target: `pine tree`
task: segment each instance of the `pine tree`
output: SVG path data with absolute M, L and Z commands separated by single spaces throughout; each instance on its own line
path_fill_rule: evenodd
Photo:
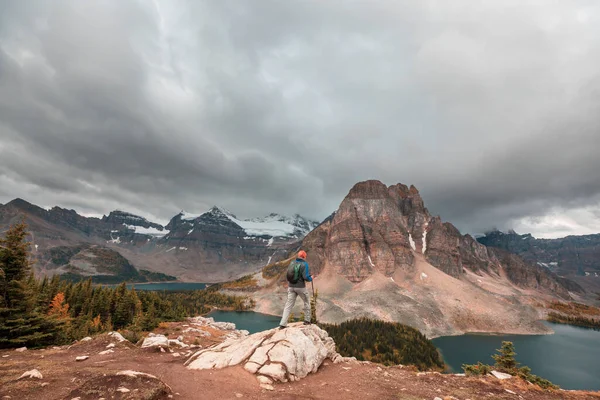
M 518 365 L 519 365 L 515 359 L 515 352 L 513 343 L 509 341 L 503 341 L 501 349 L 496 350 L 500 353 L 491 357 L 496 361 L 495 367 L 503 372 L 511 373 L 514 374 L 517 369 Z
M 19 302 L 28 299 L 24 299 L 23 294 L 26 290 L 24 285 L 17 284 L 15 283 L 24 281 L 29 277 L 31 270 L 28 255 L 29 244 L 25 241 L 26 235 L 26 226 L 24 222 L 19 223 L 11 226 L 6 233 L 5 238 L 0 239 L 0 270 L 2 270 L 2 294 L 3 300 L 2 305 L 9 308 L 17 306 Z
M 0 267 L 2 277 L 0 291 L 0 348 L 22 346 L 40 346 L 53 342 L 59 327 L 57 323 L 45 315 L 38 312 L 37 295 L 37 283 L 32 275 L 29 257 L 29 245 L 26 241 L 27 232 L 25 222 L 20 222 L 10 227 L 4 238 L 0 240 Z

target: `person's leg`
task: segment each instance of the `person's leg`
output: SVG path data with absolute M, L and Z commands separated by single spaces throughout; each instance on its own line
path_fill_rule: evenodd
M 311 312 L 310 301 L 310 297 L 306 288 L 298 288 L 300 289 L 296 289 L 298 296 L 300 296 L 303 301 L 304 305 L 304 321 L 307 322 L 311 322 Z
M 295 303 L 297 295 L 297 293 L 292 289 L 294 288 L 288 288 L 288 295 L 286 303 L 284 309 L 281 321 L 279 325 L 284 327 L 287 326 L 287 323 L 293 307 Z

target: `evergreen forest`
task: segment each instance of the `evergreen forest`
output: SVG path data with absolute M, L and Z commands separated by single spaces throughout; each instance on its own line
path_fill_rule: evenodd
M 405 325 L 364 318 L 360 318 L 336 324 L 319 324 L 334 339 L 339 353 L 344 356 L 355 357 L 359 360 L 370 361 L 390 365 L 414 365 L 420 370 L 439 369 L 444 370 L 444 363 L 435 345 L 416 329 Z
M 90 279 L 76 283 L 56 275 L 51 278 L 38 279 L 33 275 L 30 249 L 27 240 L 27 226 L 22 222 L 11 226 L 0 241 L 0 348 L 19 347 L 37 347 L 69 343 L 89 335 L 108 331 L 119 330 L 127 337 L 139 338 L 141 332 L 153 330 L 161 321 L 177 321 L 189 316 L 205 314 L 215 307 L 234 310 L 246 310 L 253 307 L 252 301 L 244 297 L 225 295 L 209 289 L 200 291 L 168 292 L 137 291 L 123 283 L 115 287 L 96 286 Z

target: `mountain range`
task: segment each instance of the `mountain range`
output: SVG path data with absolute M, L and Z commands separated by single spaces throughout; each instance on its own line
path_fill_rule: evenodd
M 256 311 L 279 315 L 286 296 L 285 263 L 301 248 L 306 249 L 319 294 L 319 316 L 323 322 L 336 322 L 361 316 L 405 323 L 431 336 L 479 332 L 544 333 L 549 329 L 538 321 L 544 317 L 535 305 L 547 300 L 586 301 L 590 287 L 580 280 L 594 278 L 597 270 L 597 235 L 548 241 L 535 239 L 529 235 L 491 233 L 477 240 L 470 235 L 463 235 L 450 223 L 430 214 L 417 188 L 400 184 L 388 186 L 374 179 L 355 184 L 334 213 L 320 223 L 297 215 L 290 217 L 274 214 L 261 218 L 241 219 L 225 209 L 216 206 L 203 213 L 178 212 L 165 226 L 117 209 L 101 218 L 85 217 L 72 210 L 56 207 L 46 210 L 18 198 L 0 207 L 0 229 L 23 218 L 29 227 L 35 269 L 40 274 L 60 274 L 75 280 L 90 277 L 97 282 L 181 280 L 212 283 L 230 281 L 244 276 L 247 284 L 228 286 L 249 293 L 256 301 Z
M 557 299 L 569 300 L 582 298 L 584 291 L 579 285 L 542 267 L 501 249 L 485 246 L 469 235 L 463 235 L 451 224 L 429 213 L 417 189 L 402 184 L 387 186 L 378 181 L 372 180 L 356 184 L 341 203 L 337 211 L 303 239 L 301 246 L 306 251 L 319 295 L 318 311 L 320 320 L 327 322 L 338 322 L 354 317 L 366 317 L 401 322 L 417 328 L 429 336 L 449 335 L 470 332 L 546 333 L 549 329 L 538 321 L 543 317 L 534 306 L 538 301 Z M 285 262 L 269 266 L 255 276 L 252 292 L 257 304 L 257 311 L 279 314 L 285 301 Z
M 490 247 L 499 248 L 515 254 L 528 261 L 534 263 L 555 273 L 578 283 L 589 291 L 600 291 L 600 234 L 586 235 L 577 236 L 573 235 L 562 238 L 552 239 L 538 239 L 529 234 L 518 234 L 514 231 L 504 232 L 494 230 L 481 237 L 477 238 L 478 242 Z
M 174 216 L 166 226 L 149 221 L 145 218 L 119 210 L 110 213 L 101 218 L 85 217 L 72 210 L 56 207 L 47 210 L 19 198 L 0 206 L 0 229 L 4 230 L 11 224 L 24 218 L 29 228 L 35 269 L 39 273 L 49 275 L 60 274 L 75 280 L 90 277 L 97 282 L 113 283 L 125 280 L 137 282 L 175 280 L 214 282 L 232 279 L 256 270 L 287 255 L 291 246 L 300 240 L 319 223 L 296 215 L 290 217 L 274 214 L 261 218 L 246 220 L 240 219 L 225 209 L 216 206 L 204 213 L 192 214 L 183 211 Z

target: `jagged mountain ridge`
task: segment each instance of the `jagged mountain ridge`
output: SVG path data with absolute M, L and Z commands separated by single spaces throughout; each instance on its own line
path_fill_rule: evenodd
M 389 187 L 378 181 L 372 180 L 355 184 L 335 213 L 303 239 L 301 247 L 308 252 L 308 260 L 319 290 L 319 314 L 324 322 L 337 322 L 358 316 L 401 322 L 417 328 L 431 336 L 455 334 L 467 332 L 504 332 L 519 333 L 546 332 L 547 328 L 537 321 L 542 317 L 532 305 L 542 299 L 569 299 L 581 290 L 580 286 L 562 280 L 546 269 L 527 262 L 517 256 L 484 246 L 469 235 L 463 235 L 451 224 L 431 215 L 425 206 L 418 190 L 413 186 L 398 184 Z M 278 314 L 285 300 L 285 277 L 281 274 L 256 292 L 257 311 Z
M 481 243 L 487 246 L 500 248 L 518 255 L 527 260 L 549 269 L 562 276 L 576 275 L 583 276 L 595 276 L 600 275 L 600 234 L 584 235 L 573 235 L 562 238 L 552 239 L 536 239 L 530 234 L 520 235 L 513 231 L 506 233 L 499 231 L 492 231 L 477 239 Z
M 600 291 L 600 234 L 584 235 L 571 235 L 563 238 L 551 239 L 538 239 L 529 234 L 518 234 L 512 230 L 506 233 L 496 230 L 487 233 L 483 236 L 477 238 L 478 242 L 490 247 L 498 248 L 517 255 L 526 260 L 548 269 L 560 276 L 574 281 L 591 291 Z
M 50 250 L 60 245 L 64 253 L 75 255 L 81 249 L 89 245 L 116 252 L 137 268 L 176 276 L 180 279 L 211 282 L 229 279 L 254 270 L 285 255 L 290 244 L 300 240 L 316 222 L 297 216 L 291 218 L 273 214 L 261 219 L 241 220 L 217 206 L 205 213 L 186 219 L 184 213 L 177 214 L 166 227 L 142 217 L 124 211 L 116 210 L 100 218 L 80 216 L 76 211 L 57 207 L 47 210 L 20 199 L 16 199 L 0 207 L 0 227 L 4 228 L 20 219 L 23 214 L 30 230 L 37 271 L 44 274 L 67 273 L 84 276 L 94 275 L 96 271 L 114 272 L 109 265 L 99 265 L 76 268 L 71 264 L 55 264 Z M 124 279 L 134 276 L 126 267 L 121 274 Z M 87 250 L 83 258 L 89 259 L 91 253 Z M 118 257 L 106 257 L 114 261 Z

